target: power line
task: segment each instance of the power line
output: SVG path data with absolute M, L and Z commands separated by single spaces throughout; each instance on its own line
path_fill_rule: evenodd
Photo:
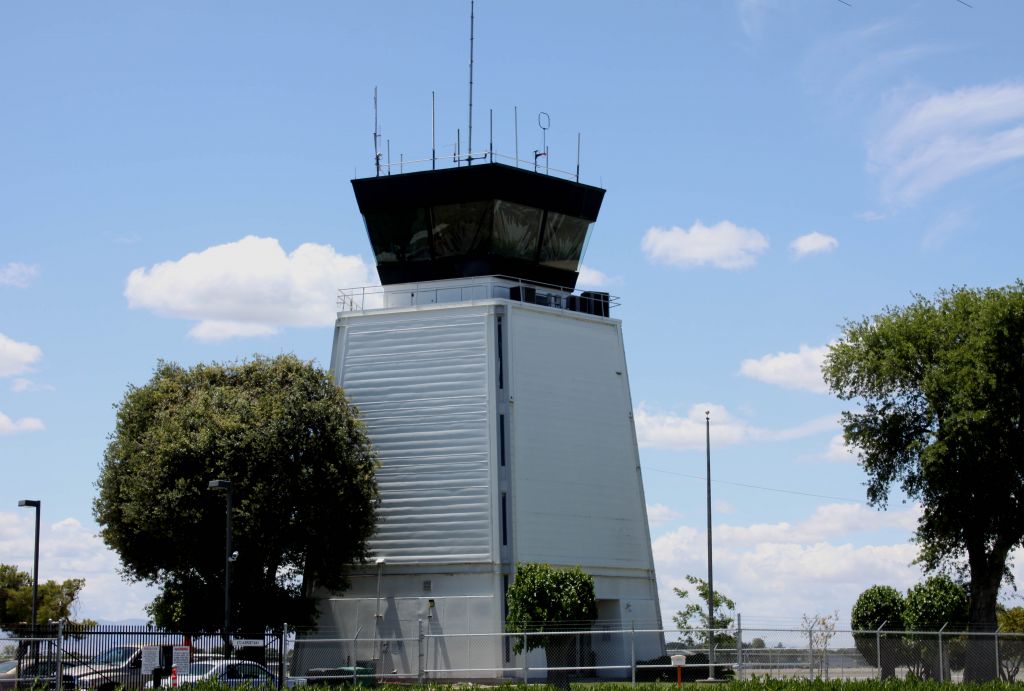
M 769 487 L 739 482 L 716 479 L 711 480 L 715 483 L 724 484 L 759 490 L 810 497 L 857 503 L 867 503 L 862 500 L 852 499 L 845 497 L 839 497 L 779 488 Z M 662 469 L 649 466 L 642 466 L 642 469 L 704 481 L 707 477 Z

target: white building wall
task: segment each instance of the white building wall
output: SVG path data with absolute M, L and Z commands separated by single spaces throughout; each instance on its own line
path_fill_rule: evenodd
M 632 409 L 619 321 L 515 304 L 509 313 L 512 429 L 513 538 L 517 560 L 568 566 L 627 569 L 654 572 L 632 418 Z

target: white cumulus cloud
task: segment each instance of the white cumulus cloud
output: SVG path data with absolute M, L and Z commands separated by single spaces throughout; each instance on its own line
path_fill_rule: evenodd
M 812 254 L 832 252 L 838 246 L 838 241 L 835 237 L 815 231 L 801 236 L 797 238 L 791 243 L 790 247 L 797 259 Z
M 1008 161 L 1024 158 L 1024 83 L 1005 83 L 967 87 L 930 96 L 904 107 L 869 149 L 871 166 L 880 173 L 883 197 L 890 202 L 911 203 L 957 179 Z
M 16 419 L 12 419 L 0 411 L 0 436 L 10 436 L 16 434 L 27 432 L 42 431 L 44 428 L 43 422 L 39 419 L 34 417 L 24 417 Z
M 17 375 L 29 371 L 32 365 L 42 357 L 42 350 L 37 346 L 27 343 L 14 340 L 0 332 L 0 377 L 7 377 Z
M 154 589 L 140 584 L 127 585 L 116 573 L 119 561 L 115 553 L 108 549 L 94 532 L 73 517 L 67 517 L 50 524 L 43 524 L 40 542 L 40 567 L 41 579 L 62 581 L 69 578 L 85 578 L 86 582 L 75 616 L 103 620 L 146 619 L 144 607 L 156 594 Z M 31 572 L 33 548 L 33 518 L 30 512 L 0 512 L 0 563 L 13 564 L 24 571 Z
M 38 267 L 34 265 L 29 265 L 18 262 L 10 262 L 4 266 L 0 267 L 0 285 L 11 286 L 21 288 L 27 288 L 39 273 Z
M 920 569 L 912 564 L 918 549 L 908 541 L 920 515 L 920 507 L 881 512 L 859 504 L 830 504 L 817 507 L 800 522 L 744 525 L 719 524 L 714 527 L 715 588 L 733 599 L 743 616 L 744 628 L 797 624 L 804 613 L 826 613 L 837 609 L 848 626 L 848 613 L 858 594 L 873 584 L 887 584 L 903 590 L 921 579 Z M 682 526 L 656 537 L 652 543 L 664 621 L 669 622 L 680 603 L 671 590 L 673 586 L 692 590 L 684 578 L 688 573 L 703 577 L 706 572 L 706 533 L 688 526 Z
M 822 375 L 821 368 L 828 351 L 828 346 L 810 347 L 802 344 L 797 352 L 781 352 L 765 355 L 759 358 L 746 359 L 741 363 L 740 374 L 757 380 L 791 389 L 798 389 L 821 393 L 828 391 Z
M 768 248 L 768 240 L 757 229 L 743 228 L 729 221 L 722 221 L 712 226 L 706 226 L 698 219 L 689 229 L 674 227 L 667 229 L 652 227 L 646 233 L 642 242 L 642 248 L 649 261 L 683 267 L 699 266 L 706 264 L 725 269 L 740 269 L 752 266 L 759 255 Z
M 720 446 L 760 441 L 783 441 L 806 437 L 834 428 L 837 416 L 833 415 L 816 419 L 789 428 L 773 429 L 757 427 L 735 417 L 722 406 L 715 404 L 697 404 L 692 406 L 686 414 L 649 411 L 642 403 L 634 412 L 634 421 L 639 445 L 644 448 L 685 449 L 703 449 L 706 442 L 706 428 L 705 411 L 710 411 L 711 429 L 715 445 Z
M 200 341 L 273 334 L 280 326 L 320 326 L 332 324 L 336 313 L 336 296 L 338 288 L 368 285 L 372 280 L 372 271 L 360 257 L 339 254 L 331 246 L 306 243 L 287 254 L 276 238 L 248 236 L 238 241 L 215 246 L 146 268 L 137 268 L 128 275 L 124 292 L 130 307 L 148 309 L 158 314 L 198 321 L 189 334 Z

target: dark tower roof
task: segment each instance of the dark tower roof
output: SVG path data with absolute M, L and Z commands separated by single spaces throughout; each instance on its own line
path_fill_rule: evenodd
M 592 225 L 596 220 L 606 190 L 502 164 L 485 164 L 352 180 L 354 191 L 374 253 L 381 282 L 387 284 L 490 275 L 501 275 L 574 289 Z

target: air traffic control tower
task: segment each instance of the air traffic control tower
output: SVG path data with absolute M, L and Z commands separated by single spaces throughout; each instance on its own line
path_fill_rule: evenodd
M 331 362 L 332 372 L 359 410 L 379 455 L 380 520 L 371 544 L 375 562 L 355 572 L 351 589 L 340 595 L 321 593 L 320 630 L 360 642 L 342 663 L 374 659 L 379 672 L 453 678 L 520 677 L 523 668 L 545 667 L 542 648 L 523 660 L 501 636 L 457 636 L 504 632 L 504 597 L 518 561 L 580 567 L 594 577 L 601 628 L 660 628 L 660 614 L 620 321 L 613 317 L 615 302 L 607 293 L 575 290 L 580 264 L 605 193 L 604 189 L 496 162 L 361 179 L 351 182 L 375 257 L 382 286 L 341 291 Z M 579 659 L 627 667 L 606 674 L 629 677 L 630 642 L 624 635 L 581 637 Z M 663 653 L 660 635 L 635 639 L 638 660 Z

